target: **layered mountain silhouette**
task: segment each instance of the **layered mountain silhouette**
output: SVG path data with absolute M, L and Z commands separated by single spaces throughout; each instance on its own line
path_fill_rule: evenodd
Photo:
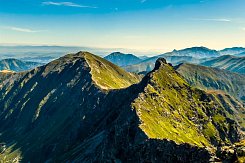
M 180 50 L 174 50 L 171 52 L 165 53 L 161 55 L 159 55 L 159 57 L 174 56 L 179 56 L 194 57 L 198 59 L 203 58 L 207 58 L 216 57 L 220 56 L 220 53 L 218 51 L 209 49 L 210 48 L 202 47 L 190 47 L 192 48 L 188 48 Z
M 0 71 L 3 70 L 9 70 L 18 72 L 23 71 L 29 70 L 34 68 L 35 67 L 42 65 L 41 63 L 33 62 L 29 62 L 23 61 L 16 59 L 2 59 L 4 60 L 0 60 Z
M 188 48 L 180 50 L 173 50 L 172 52 L 168 52 L 160 55 L 149 58 L 146 59 L 138 63 L 125 66 L 123 66 L 124 69 L 129 72 L 135 72 L 137 73 L 145 71 L 147 72 L 151 71 L 154 67 L 155 61 L 159 58 L 165 58 L 167 61 L 168 62 L 174 65 L 177 65 L 181 63 L 192 63 L 199 64 L 203 62 L 207 61 L 214 57 L 218 57 L 220 56 L 220 52 L 218 51 L 209 49 L 205 47 L 191 47 L 193 48 Z
M 0 154 L 0 158 L 10 162 L 16 161 L 25 162 L 153 162 L 205 162 L 222 159 L 216 152 L 216 147 L 233 144 L 243 138 L 242 127 L 243 115 L 236 114 L 220 103 L 220 99 L 216 93 L 208 93 L 190 86 L 174 68 L 161 58 L 156 61 L 154 69 L 142 79 L 137 75 L 127 72 L 115 65 L 99 57 L 87 52 L 80 52 L 76 54 L 69 54 L 45 65 L 26 72 L 11 80 L 4 81 L 0 91 L 0 140 L 7 145 L 6 151 Z M 229 158 L 232 162 L 239 156 L 234 153 L 234 157 Z M 240 108 L 236 108 L 238 113 Z
M 157 56 L 141 61 L 140 63 L 126 66 L 123 67 L 126 71 L 131 72 L 135 72 L 137 73 L 146 71 L 147 72 L 151 71 L 154 67 L 154 64 L 157 59 L 163 57 L 169 62 L 174 65 L 177 65 L 183 63 L 188 63 L 197 64 L 205 66 L 211 67 L 228 70 L 229 71 L 242 74 L 245 74 L 245 57 L 242 56 L 243 53 L 240 53 L 241 57 L 229 55 L 225 55 L 217 57 L 207 58 L 198 58 L 190 56 L 173 56 L 165 55 Z

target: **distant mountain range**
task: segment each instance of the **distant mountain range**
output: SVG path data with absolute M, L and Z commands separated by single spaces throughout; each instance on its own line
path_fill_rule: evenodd
M 203 58 L 207 58 L 216 57 L 220 56 L 220 53 L 218 51 L 209 49 L 205 47 L 191 47 L 193 48 L 188 48 L 180 50 L 175 50 L 171 52 L 165 53 L 161 55 L 157 56 L 160 57 L 174 56 L 178 56 L 182 57 L 184 56 L 187 57 L 193 57 L 197 59 Z
M 148 72 L 152 70 L 154 68 L 154 64 L 157 59 L 162 57 L 160 56 L 156 57 L 152 57 L 142 61 L 137 64 L 130 65 L 122 67 L 127 71 L 130 72 L 134 72 L 138 73 L 144 71 Z M 173 65 L 177 65 L 181 63 L 194 63 L 199 64 L 205 61 L 207 61 L 211 59 L 212 58 L 204 58 L 198 59 L 194 57 L 188 56 L 163 56 L 167 61 Z
M 245 64 L 244 59 L 245 57 L 242 57 L 245 52 L 239 53 L 241 52 L 243 48 L 232 48 L 223 50 L 222 52 L 220 51 L 211 50 L 207 48 L 203 47 L 192 47 L 194 48 L 189 48 L 177 51 L 176 49 L 172 52 L 167 53 L 142 60 L 137 63 L 133 64 L 129 64 L 125 66 L 121 66 L 125 64 L 119 63 L 122 59 L 123 57 L 125 61 L 127 57 L 122 54 L 121 53 L 120 58 L 116 59 L 117 57 L 118 56 L 114 56 L 114 60 L 118 60 L 114 63 L 122 67 L 127 71 L 129 72 L 133 72 L 137 73 L 146 71 L 147 72 L 151 71 L 154 67 L 154 64 L 157 59 L 162 57 L 166 59 L 167 61 L 173 65 L 177 65 L 181 63 L 191 63 L 198 64 L 206 66 L 229 70 L 230 71 L 245 74 L 245 70 L 244 68 Z M 228 55 L 222 55 L 220 54 L 225 54 L 229 52 L 230 50 L 232 54 L 236 54 L 236 56 Z
M 44 64 L 40 63 L 34 62 L 29 62 L 23 61 L 16 59 L 3 59 L 5 60 L 0 60 L 0 71 L 3 70 L 9 70 L 17 72 L 29 70 L 34 68 L 35 67 L 42 65 Z
M 237 57 L 229 55 L 224 55 L 226 56 L 223 56 L 209 60 L 205 62 L 201 63 L 201 65 L 212 67 L 218 68 L 221 69 L 225 69 L 234 72 L 242 74 L 245 74 L 245 57 Z
M 122 67 L 124 66 L 133 65 L 131 64 L 136 64 L 142 61 L 142 59 L 141 59 L 136 56 L 132 54 L 126 54 L 118 52 L 113 52 L 115 53 L 112 53 L 109 55 L 105 57 L 104 58 L 109 61 L 117 65 Z
M 163 57 L 164 58 L 169 62 L 174 65 L 187 62 L 194 63 L 200 63 L 205 61 L 211 58 L 220 56 L 220 54 L 218 51 L 209 49 L 204 47 L 191 47 L 193 48 L 188 48 L 181 50 L 175 50 L 171 52 L 166 53 L 149 58 L 146 59 L 134 64 L 130 64 L 124 65 L 119 63 L 113 62 L 116 64 L 123 67 L 126 70 L 130 72 L 136 72 L 149 71 L 153 69 L 155 61 L 159 58 Z M 120 62 L 121 58 L 123 58 L 121 55 L 119 60 L 118 58 L 118 62 Z M 123 57 L 125 57 L 124 59 L 126 60 L 126 56 Z M 116 58 L 117 57 L 113 58 L 116 59 Z
M 157 59 L 153 70 L 142 78 L 136 74 L 130 73 L 102 58 L 87 52 L 81 52 L 74 54 L 69 54 L 45 65 L 26 72 L 18 78 L 5 78 L 0 89 L 0 142 L 6 144 L 6 150 L 0 154 L 0 158 L 7 162 L 13 162 L 17 160 L 21 162 L 152 162 L 191 162 L 236 161 L 241 155 L 241 150 L 236 149 L 244 142 L 232 146 L 235 142 L 242 141 L 244 124 L 244 108 L 237 103 L 231 103 L 231 98 L 224 100 L 218 93 L 206 92 L 190 86 L 180 74 L 163 58 Z M 224 144 L 235 151 L 230 155 L 226 156 Z M 229 105 L 232 105 L 232 112 L 230 109 Z

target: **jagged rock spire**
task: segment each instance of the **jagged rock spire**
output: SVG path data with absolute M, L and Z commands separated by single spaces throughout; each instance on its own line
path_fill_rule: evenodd
M 156 70 L 160 68 L 162 64 L 163 65 L 167 64 L 167 61 L 163 58 L 158 58 L 160 59 L 156 59 L 158 60 L 156 61 L 154 70 Z

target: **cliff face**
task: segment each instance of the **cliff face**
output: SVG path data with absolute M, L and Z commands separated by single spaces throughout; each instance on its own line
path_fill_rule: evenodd
M 7 150 L 0 157 L 10 161 L 15 159 L 25 162 L 42 162 L 46 161 L 57 162 L 71 162 L 100 161 L 104 162 L 127 161 L 137 162 L 146 161 L 157 162 L 161 161 L 170 162 L 208 162 L 211 156 L 212 150 L 216 146 L 233 143 L 241 139 L 240 128 L 236 121 L 216 100 L 212 100 L 209 95 L 202 91 L 190 87 L 173 68 L 163 59 L 159 59 L 156 63 L 155 69 L 147 75 L 139 82 L 139 77 L 133 74 L 128 73 L 101 58 L 85 52 L 81 52 L 73 55 L 68 55 L 43 66 L 26 73 L 22 78 L 8 84 L 1 89 L 0 108 L 0 133 L 0 141 L 7 143 Z

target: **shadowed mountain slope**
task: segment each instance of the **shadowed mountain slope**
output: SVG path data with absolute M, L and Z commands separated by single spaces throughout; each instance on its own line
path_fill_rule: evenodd
M 22 162 L 94 162 L 98 161 L 107 162 L 121 161 L 126 162 L 140 162 L 144 161 L 163 162 L 208 162 L 215 147 L 219 145 L 230 144 L 240 140 L 242 136 L 240 130 L 240 126 L 236 123 L 237 119 L 232 116 L 214 97 L 202 91 L 191 87 L 164 59 L 157 59 L 154 70 L 148 74 L 139 82 L 138 77 L 125 71 L 101 58 L 86 52 L 79 53 L 67 55 L 46 65 L 27 72 L 22 78 L 4 86 L 0 91 L 0 124 L 0 140 L 7 144 L 7 150 L 0 157 L 8 161 L 18 160 Z M 109 76 L 112 83 L 105 80 Z
M 218 68 L 221 69 L 225 69 L 234 72 L 242 74 L 245 74 L 245 57 L 237 57 L 228 55 L 224 55 L 226 56 L 223 56 L 201 63 L 201 65 L 205 66 Z

